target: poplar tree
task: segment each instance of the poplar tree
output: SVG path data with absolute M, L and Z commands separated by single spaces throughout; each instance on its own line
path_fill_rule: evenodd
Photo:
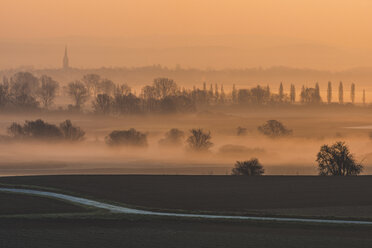
M 343 104 L 343 87 L 342 80 L 339 85 L 339 103 L 342 104 Z
M 351 85 L 351 90 L 350 95 L 352 104 L 354 104 L 355 100 L 355 85 L 353 82 Z
M 279 88 L 279 97 L 280 101 L 283 101 L 284 95 L 284 91 L 282 82 L 281 81 Z
M 332 85 L 330 81 L 328 82 L 327 93 L 327 101 L 329 105 L 332 101 Z

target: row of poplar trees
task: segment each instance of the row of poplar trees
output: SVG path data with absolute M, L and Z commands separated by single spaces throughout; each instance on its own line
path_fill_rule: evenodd
M 301 102 L 314 103 L 320 103 L 321 101 L 319 84 L 317 82 L 314 88 L 308 88 L 304 86 L 302 86 L 301 95 L 300 93 Z M 343 84 L 344 83 L 340 82 L 338 88 L 338 103 L 343 104 L 344 102 L 344 89 Z M 332 83 L 328 81 L 327 94 L 327 102 L 329 105 L 332 101 L 333 95 L 332 87 Z M 296 92 L 295 85 L 291 83 L 290 90 L 289 99 L 292 103 L 296 102 Z M 356 103 L 355 102 L 355 84 L 353 83 L 351 84 L 350 95 L 350 99 L 352 104 Z M 283 85 L 284 84 L 280 83 L 279 90 L 279 97 L 283 98 L 285 94 L 284 93 Z M 362 101 L 364 105 L 366 102 L 366 98 L 365 89 L 363 89 L 362 97 Z

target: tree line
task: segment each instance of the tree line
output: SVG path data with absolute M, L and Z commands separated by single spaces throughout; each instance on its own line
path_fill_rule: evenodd
M 302 86 L 301 91 L 297 95 L 295 85 L 291 84 L 289 92 L 285 93 L 282 82 L 277 92 L 271 91 L 270 87 L 260 85 L 247 89 L 238 89 L 233 85 L 231 92 L 226 93 L 223 85 L 213 84 L 208 85 L 204 82 L 201 89 L 196 87 L 191 89 L 181 88 L 174 80 L 167 78 L 155 78 L 151 84 L 143 86 L 140 93 L 136 94 L 128 84 L 116 84 L 112 81 L 95 74 L 87 74 L 80 80 L 76 80 L 62 87 L 52 78 L 45 75 L 38 77 L 29 72 L 18 72 L 9 78 L 4 77 L 0 86 L 0 110 L 12 110 L 51 109 L 57 95 L 64 94 L 72 100 L 73 104 L 68 105 L 67 109 L 79 111 L 90 101 L 94 113 L 101 114 L 126 114 L 149 113 L 178 113 L 193 112 L 203 107 L 224 105 L 243 106 L 265 106 L 299 104 L 309 105 L 330 104 L 334 102 L 332 82 L 327 83 L 327 100 L 323 101 L 318 83 L 313 87 Z M 344 88 L 341 81 L 338 86 L 338 104 L 344 104 Z M 352 82 L 350 92 L 350 103 L 355 104 L 356 85 Z M 365 106 L 366 101 L 365 90 L 363 89 L 362 101 Z

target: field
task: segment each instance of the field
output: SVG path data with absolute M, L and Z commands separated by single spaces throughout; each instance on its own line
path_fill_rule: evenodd
M 138 247 L 294 247 L 372 247 L 372 227 L 328 224 L 313 224 L 220 220 L 209 220 L 114 214 L 104 212 L 82 213 L 89 211 L 60 201 L 17 194 L 0 194 L 1 203 L 0 212 L 15 214 L 21 209 L 22 216 L 14 216 L 0 217 L 0 247 L 22 248 L 27 247 Z M 148 209 L 173 211 L 264 215 L 297 216 L 350 219 L 372 219 L 372 177 L 368 176 L 352 177 L 277 176 L 250 177 L 214 176 L 194 176 L 100 175 L 75 175 L 71 176 L 46 176 L 4 177 L 0 178 L 0 184 L 57 191 L 112 203 L 130 205 Z M 70 210 L 74 215 L 43 216 L 34 214 L 62 211 Z
M 113 248 L 120 247 L 149 247 L 153 248 L 174 247 L 186 248 L 191 247 L 227 247 L 231 248 L 250 247 L 258 248 L 263 247 L 315 247 L 340 248 L 347 247 L 364 248 L 371 247 L 372 242 L 371 231 L 370 227 L 330 226 L 309 226 L 268 223 L 256 223 L 244 222 L 240 223 L 222 222 L 213 222 L 190 220 L 144 219 L 135 220 L 126 218 L 120 219 L 54 219 L 7 219 L 0 220 L 0 247 L 22 248 L 26 247 L 31 248 L 49 247 L 54 248 L 69 247 L 73 248 L 88 247 L 109 247 Z
M 351 218 L 372 219 L 372 191 L 372 176 L 350 177 L 284 176 L 244 177 L 222 176 L 160 176 L 140 175 L 76 176 L 41 176 L 19 177 L 6 177 L 0 178 L 0 183 L 16 185 L 30 185 L 55 189 L 72 194 L 76 194 L 96 199 L 149 209 L 160 210 L 203 212 L 210 212 L 240 214 L 298 216 L 319 216 L 331 218 Z
M 17 213 L 17 206 L 22 209 L 23 216 L 14 216 L 0 217 L 0 247 L 22 248 L 27 247 L 154 247 L 336 247 L 372 247 L 371 226 L 331 225 L 243 221 L 187 219 L 160 217 L 124 215 L 99 212 L 87 215 L 78 207 L 54 200 L 15 194 L 0 194 L 1 203 L 0 212 L 11 214 Z M 0 184 L 15 185 L 22 187 L 34 187 L 41 189 L 58 191 L 113 203 L 126 204 L 145 208 L 175 211 L 242 214 L 306 216 L 313 217 L 365 219 L 372 218 L 372 201 L 370 197 L 372 189 L 372 178 L 368 176 L 354 177 L 339 177 L 269 176 L 252 178 L 225 176 L 162 176 L 117 175 L 113 176 L 56 176 L 4 177 L 0 178 Z M 74 215 L 46 216 L 34 214 L 63 211 L 67 209 L 75 213 Z
M 37 214 L 50 214 L 73 213 L 77 213 L 88 212 L 89 210 L 85 208 L 75 205 L 70 204 L 65 202 L 46 198 L 20 194 L 0 193 L 0 216 L 11 215 Z

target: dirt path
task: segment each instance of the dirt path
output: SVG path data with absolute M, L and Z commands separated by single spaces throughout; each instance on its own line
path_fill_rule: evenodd
M 241 216 L 214 215 L 198 214 L 183 214 L 179 213 L 157 212 L 152 211 L 140 210 L 113 205 L 91 200 L 85 198 L 72 196 L 58 193 L 43 191 L 27 189 L 4 188 L 0 188 L 0 192 L 27 194 L 64 200 L 82 205 L 94 207 L 102 209 L 108 210 L 114 213 L 133 214 L 161 216 L 181 217 L 188 218 L 222 219 L 252 220 L 257 221 L 268 221 L 291 222 L 321 223 L 330 224 L 345 224 L 368 225 L 372 225 L 372 221 L 363 221 L 341 220 L 314 219 L 294 218 L 270 217 Z

